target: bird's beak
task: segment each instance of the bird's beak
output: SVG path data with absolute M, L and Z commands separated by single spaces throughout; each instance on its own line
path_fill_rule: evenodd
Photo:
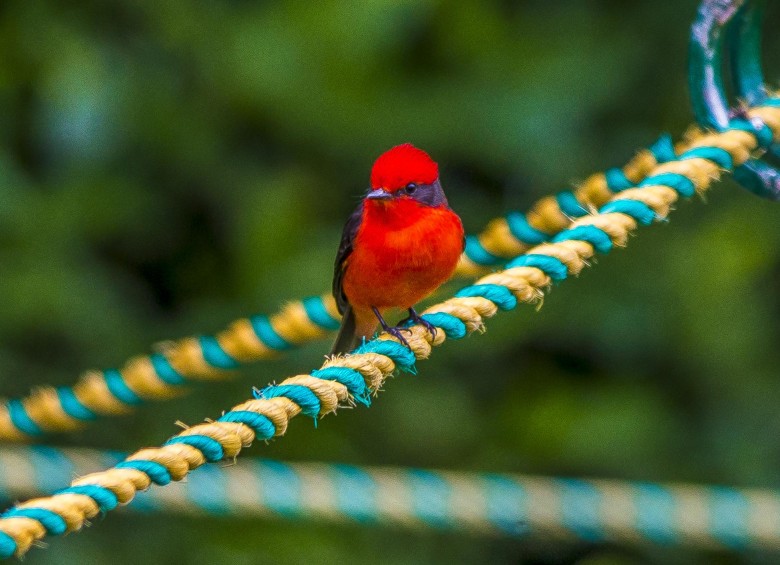
M 381 188 L 380 188 L 369 191 L 365 198 L 372 200 L 388 200 L 392 198 L 393 195 Z

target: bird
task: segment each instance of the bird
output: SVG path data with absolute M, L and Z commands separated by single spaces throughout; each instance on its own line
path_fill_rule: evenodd
M 435 338 L 436 328 L 418 315 L 414 307 L 450 278 L 465 247 L 465 235 L 460 217 L 450 208 L 440 182 L 438 164 L 424 151 L 408 142 L 391 148 L 377 158 L 371 170 L 369 189 L 345 224 L 335 262 L 332 292 L 343 321 L 330 355 L 348 353 L 372 336 L 379 326 L 408 348 L 408 343 L 401 332 L 409 322 L 423 325 Z M 383 317 L 389 309 L 406 309 L 409 315 L 396 326 L 390 326 Z

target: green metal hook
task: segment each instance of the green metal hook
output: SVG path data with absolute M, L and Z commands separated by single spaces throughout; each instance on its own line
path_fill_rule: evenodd
M 761 24 L 764 18 L 766 0 L 753 0 L 744 5 L 729 24 L 727 34 L 730 67 L 732 72 L 731 81 L 736 96 L 750 106 L 765 105 L 780 105 L 780 98 L 770 96 L 764 80 L 761 62 Z M 769 158 L 772 165 L 758 161 L 753 178 L 757 175 L 761 178 L 764 187 L 771 178 L 780 162 L 780 145 L 771 144 L 764 158 Z M 757 126 L 761 126 L 760 120 L 754 119 Z M 741 172 L 736 175 L 739 181 Z
M 763 14 L 763 0 L 703 0 L 692 28 L 689 49 L 689 86 L 694 115 L 701 126 L 721 131 L 732 129 L 743 129 L 756 133 L 766 133 L 766 125 L 740 116 L 739 111 L 731 113 L 723 84 L 722 73 L 724 35 L 728 34 L 731 41 L 731 50 L 734 90 L 750 104 L 767 103 L 767 97 L 760 65 L 760 24 Z M 766 162 L 752 159 L 735 170 L 735 179 L 754 193 L 773 200 L 780 200 L 780 171 Z M 756 135 L 760 138 L 767 139 L 766 135 Z

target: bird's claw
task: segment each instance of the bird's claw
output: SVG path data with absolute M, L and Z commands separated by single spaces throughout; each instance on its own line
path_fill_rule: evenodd
M 416 312 L 414 308 L 409 308 L 409 316 L 403 320 L 396 326 L 389 326 L 385 321 L 380 312 L 376 307 L 371 307 L 379 321 L 383 331 L 397 339 L 402 344 L 411 350 L 409 343 L 402 333 L 404 331 L 411 333 L 411 329 L 406 325 L 412 323 L 422 325 L 432 336 L 435 340 L 437 333 L 437 328 L 432 324 L 423 318 Z
M 425 328 L 431 335 L 434 340 L 437 335 L 437 327 L 432 324 L 426 320 L 420 317 L 419 316 L 417 322 Z
M 405 326 L 410 323 L 418 324 L 423 326 L 431 335 L 435 340 L 437 333 L 437 328 L 432 324 L 420 316 L 414 309 L 409 309 L 409 316 L 400 322 L 398 326 Z
M 412 349 L 408 342 L 403 336 L 401 332 L 406 329 L 408 332 L 408 329 L 395 326 L 396 327 L 389 327 L 384 328 L 385 332 L 394 337 L 402 344 L 407 348 Z

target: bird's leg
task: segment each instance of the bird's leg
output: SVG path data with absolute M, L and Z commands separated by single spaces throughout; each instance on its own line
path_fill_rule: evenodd
M 408 309 L 409 315 L 408 317 L 399 322 L 399 326 L 404 326 L 410 322 L 414 323 L 419 324 L 426 328 L 435 340 L 437 332 L 437 328 L 432 324 L 421 317 L 416 311 L 413 307 Z
M 372 310 L 377 318 L 383 330 L 387 333 L 393 336 L 399 340 L 404 346 L 411 349 L 411 348 L 407 340 L 403 337 L 401 333 L 401 329 L 397 327 L 392 327 L 388 325 L 379 311 L 376 307 L 372 307 Z

